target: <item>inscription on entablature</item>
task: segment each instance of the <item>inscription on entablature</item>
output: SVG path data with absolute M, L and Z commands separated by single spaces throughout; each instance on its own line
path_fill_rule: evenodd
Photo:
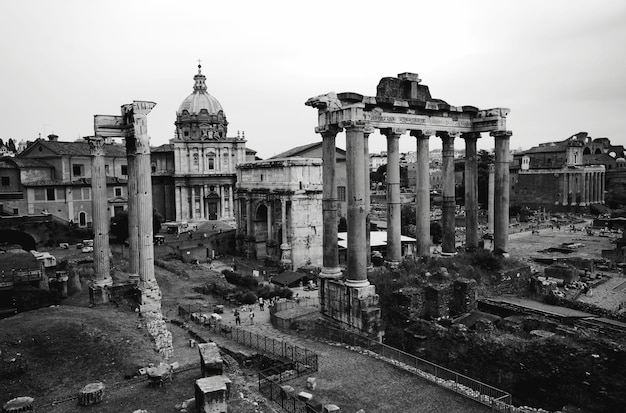
M 407 126 L 411 126 L 412 125 L 422 127 L 442 127 L 468 129 L 472 129 L 472 124 L 471 120 L 467 119 L 454 120 L 453 118 L 439 117 L 432 117 L 417 115 L 394 115 L 384 113 L 386 114 L 372 114 L 369 119 L 374 127 L 383 127 L 378 124 L 399 124 Z

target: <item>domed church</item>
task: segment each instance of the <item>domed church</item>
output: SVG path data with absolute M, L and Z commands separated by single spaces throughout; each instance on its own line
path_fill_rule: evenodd
M 246 142 L 243 133 L 238 132 L 236 137 L 228 137 L 228 122 L 224 111 L 218 100 L 207 92 L 206 77 L 201 71 L 201 65 L 198 65 L 198 72 L 194 77 L 193 92 L 182 101 L 176 113 L 175 136 L 168 144 L 152 149 L 152 166 L 153 202 L 156 209 L 168 220 L 184 221 L 195 220 L 234 220 L 234 200 L 237 164 L 254 160 L 254 152 L 246 149 Z

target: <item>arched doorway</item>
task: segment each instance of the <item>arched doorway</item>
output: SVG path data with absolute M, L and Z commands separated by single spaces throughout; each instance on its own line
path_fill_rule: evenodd
M 207 216 L 208 220 L 218 220 L 218 213 L 220 202 L 220 198 L 218 194 L 213 191 L 206 196 L 205 200 L 207 212 Z
M 86 227 L 87 225 L 87 214 L 85 211 L 81 211 L 78 215 L 79 225 L 81 227 Z

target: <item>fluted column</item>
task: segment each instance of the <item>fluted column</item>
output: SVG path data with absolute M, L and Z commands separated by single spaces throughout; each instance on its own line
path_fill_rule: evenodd
M 442 251 L 446 253 L 455 253 L 455 191 L 454 168 L 454 136 L 444 132 L 437 135 L 441 137 L 443 147 L 442 152 L 443 203 L 442 212 L 442 230 L 443 236 Z
M 153 210 L 151 176 L 149 137 L 147 131 L 147 116 L 156 104 L 152 102 L 136 101 L 131 104 L 122 106 L 124 116 L 132 118 L 133 130 L 127 137 L 127 150 L 130 142 L 131 152 L 135 152 L 135 170 L 137 190 L 137 203 L 136 201 L 138 236 L 139 268 L 139 285 L 141 289 L 156 285 L 156 280 L 154 270 L 153 229 Z
M 107 198 L 104 150 L 104 139 L 99 136 L 88 138 L 92 161 L 91 164 L 91 178 L 92 216 L 94 239 L 94 248 L 93 252 L 95 279 L 94 286 L 99 287 L 112 284 L 110 273 L 109 246 L 109 216 L 107 212 Z
M 494 225 L 495 189 L 495 164 L 489 164 L 489 169 L 488 192 L 488 232 L 493 235 L 494 231 Z
M 466 249 L 473 250 L 478 247 L 478 173 L 477 146 L 477 140 L 480 136 L 480 133 L 467 133 L 462 135 L 465 141 L 465 152 L 466 156 L 465 163 L 465 214 L 466 236 Z
M 430 192 L 429 169 L 429 138 L 435 131 L 429 131 L 413 130 L 409 133 L 416 138 L 416 150 L 417 154 L 416 165 L 416 231 L 415 231 L 417 255 L 421 257 L 430 256 Z
M 248 192 L 248 195 L 246 199 L 246 235 L 247 237 L 251 237 L 253 235 L 252 231 L 252 202 L 251 198 L 252 194 Z
M 281 200 L 281 219 L 282 233 L 282 237 L 281 241 L 282 245 L 286 245 L 288 241 L 287 233 L 287 229 L 286 208 L 286 201 L 283 197 Z
M 392 266 L 397 266 L 401 260 L 401 208 L 400 185 L 399 139 L 404 130 L 388 128 L 386 129 L 381 129 L 381 133 L 385 135 L 387 140 L 387 236 L 386 261 Z
M 134 147 L 129 148 L 129 141 L 126 140 L 127 157 L 128 185 L 127 183 L 128 193 L 128 205 L 127 203 L 128 221 L 129 263 L 128 270 L 130 276 L 130 280 L 136 283 L 139 283 L 139 243 L 138 220 L 137 197 L 137 185 L 136 156 Z M 176 193 L 180 199 L 179 188 L 176 188 Z M 180 208 L 177 208 L 177 219 L 180 212 Z
M 348 200 L 348 258 L 347 262 L 348 270 L 346 285 L 350 287 L 365 287 L 369 285 L 367 278 L 366 244 L 365 233 L 365 211 L 364 198 L 365 184 L 363 164 L 364 160 L 364 132 L 365 126 L 362 122 L 348 121 L 341 125 L 346 131 L 347 180 L 348 184 L 347 192 Z
M 562 177 L 563 175 L 563 200 L 562 205 L 564 206 L 568 205 L 568 193 L 569 189 L 568 182 L 568 176 L 567 172 L 563 172 Z
M 335 170 L 336 166 L 336 136 L 340 129 L 335 127 L 331 127 L 319 131 L 323 140 L 323 198 L 322 202 L 323 208 L 323 267 L 319 277 L 337 279 L 341 278 L 341 271 L 339 267 L 338 249 L 337 206 L 337 190 Z
M 509 153 L 510 137 L 513 133 L 509 131 L 499 131 L 491 133 L 495 141 L 495 198 L 494 202 L 495 206 L 494 227 L 494 251 L 499 251 L 506 252 L 508 244 L 509 212 L 509 195 L 510 189 L 509 166 Z
M 569 202 L 572 206 L 576 205 L 576 190 L 575 179 L 575 175 L 574 173 L 570 173 L 569 175 L 568 173 L 568 179 L 569 193 L 571 193 L 571 195 L 569 198 Z
M 232 218 L 234 217 L 234 202 L 233 185 L 231 184 L 228 185 L 229 197 L 229 217 Z
M 588 205 L 587 192 L 587 173 L 583 171 L 581 174 L 581 186 L 582 184 L 581 191 L 581 205 L 585 206 Z

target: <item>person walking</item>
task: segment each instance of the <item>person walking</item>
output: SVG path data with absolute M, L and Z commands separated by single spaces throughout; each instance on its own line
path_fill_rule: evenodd
M 236 326 L 237 325 L 241 325 L 240 314 L 238 310 L 236 309 L 234 313 L 235 319 Z
M 250 320 L 250 324 L 254 324 L 254 319 L 255 315 L 253 311 L 251 309 L 249 316 Z

